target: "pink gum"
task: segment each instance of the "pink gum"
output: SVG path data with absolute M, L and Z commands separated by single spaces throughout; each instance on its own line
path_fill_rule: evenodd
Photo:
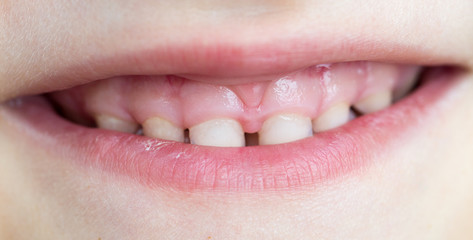
M 278 77 L 272 80 L 244 84 L 228 85 L 220 85 L 195 81 L 173 76 L 142 76 L 120 77 L 99 81 L 65 91 L 76 98 L 82 96 L 81 101 L 84 105 L 78 111 L 93 115 L 105 113 L 130 121 L 142 123 L 150 117 L 157 116 L 164 118 L 183 128 L 188 128 L 199 123 L 216 118 L 231 118 L 236 119 L 242 124 L 244 131 L 250 133 L 257 132 L 266 118 L 277 113 L 297 113 L 315 118 L 335 104 L 341 102 L 353 103 L 378 91 L 388 90 L 393 91 L 401 85 L 411 80 L 418 71 L 418 67 L 369 62 L 342 63 L 318 65 Z M 60 103 L 67 94 L 61 92 L 52 95 Z

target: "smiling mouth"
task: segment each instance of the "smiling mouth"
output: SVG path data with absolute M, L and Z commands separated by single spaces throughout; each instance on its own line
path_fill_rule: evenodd
M 405 96 L 417 82 L 421 67 L 369 62 L 350 62 L 346 63 L 316 65 L 292 73 L 282 74 L 273 80 L 239 84 L 236 80 L 233 84 L 221 85 L 209 82 L 199 82 L 175 76 L 139 76 L 117 77 L 50 94 L 49 96 L 59 107 L 61 112 L 75 122 L 100 128 L 166 140 L 218 147 L 240 147 L 258 145 L 280 144 L 311 137 L 315 134 L 341 126 L 359 115 L 372 113 L 388 107 L 394 99 L 398 100 Z
M 317 187 L 332 179 L 351 174 L 360 174 L 383 155 L 416 133 L 417 129 L 438 115 L 442 101 L 454 88 L 462 72 L 459 68 L 447 66 L 437 67 L 424 67 L 420 65 L 393 63 L 373 60 L 333 62 L 324 63 L 305 60 L 295 66 L 288 62 L 275 62 L 262 57 L 257 56 L 240 62 L 241 72 L 232 67 L 228 73 L 222 70 L 228 63 L 221 64 L 214 58 L 206 58 L 202 66 L 212 74 L 190 74 L 198 64 L 183 63 L 190 72 L 178 71 L 159 75 L 147 73 L 145 65 L 142 75 L 130 70 L 131 75 L 120 74 L 69 89 L 50 92 L 39 96 L 17 98 L 2 105 L 1 112 L 7 122 L 28 136 L 28 141 L 47 150 L 58 159 L 68 160 L 82 169 L 101 169 L 116 176 L 128 178 L 153 188 L 169 188 L 181 191 L 220 191 L 229 192 L 252 191 L 278 191 Z M 125 61 L 118 61 L 117 67 L 124 65 Z M 309 53 L 298 59 L 309 59 Z M 60 89 L 65 84 L 56 81 Z

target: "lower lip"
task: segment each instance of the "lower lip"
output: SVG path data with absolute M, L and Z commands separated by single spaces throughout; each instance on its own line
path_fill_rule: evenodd
M 57 115 L 46 100 L 40 97 L 29 97 L 11 101 L 5 111 L 0 112 L 11 125 L 25 130 L 26 138 L 35 146 L 46 149 L 54 155 L 53 159 L 63 161 L 68 160 L 80 167 L 100 169 L 120 177 L 126 177 L 152 188 L 168 188 L 180 191 L 219 191 L 223 192 L 262 191 L 284 191 L 303 188 L 316 188 L 331 180 L 349 174 L 361 174 L 370 164 L 381 160 L 376 157 L 394 148 L 395 144 L 416 133 L 416 129 L 439 113 L 437 107 L 459 79 L 453 72 L 444 70 L 431 75 L 424 85 L 414 93 L 387 109 L 373 114 L 362 116 L 336 129 L 318 134 L 314 137 L 286 144 L 237 148 L 221 148 L 201 146 L 158 140 L 146 137 L 84 127 L 71 123 Z

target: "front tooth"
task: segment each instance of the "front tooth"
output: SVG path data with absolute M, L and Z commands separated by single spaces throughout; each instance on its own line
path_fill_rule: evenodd
M 241 147 L 245 146 L 245 138 L 244 133 L 242 127 L 238 121 L 231 119 L 212 119 L 189 128 L 189 137 L 192 144 L 211 146 L 226 147 Z
M 314 132 L 320 132 L 328 130 L 335 128 L 344 124 L 350 120 L 350 104 L 342 102 L 344 103 L 339 103 L 331 107 L 326 111 L 318 117 L 312 121 L 312 125 Z
M 96 123 L 99 128 L 117 131 L 127 133 L 135 133 L 138 129 L 139 125 L 138 124 L 134 122 L 130 122 L 107 114 L 96 114 L 95 119 Z
M 367 114 L 378 111 L 387 107 L 391 104 L 392 100 L 392 92 L 387 90 L 383 90 L 366 97 L 365 98 L 360 100 L 354 104 L 354 108 L 355 108 L 359 111 L 364 114 Z
M 184 130 L 178 127 L 169 121 L 159 117 L 150 117 L 142 124 L 143 128 L 143 132 L 145 136 L 156 138 L 181 142 L 184 142 Z
M 290 142 L 308 137 L 313 136 L 311 118 L 295 114 L 282 114 L 273 116 L 265 121 L 259 133 L 259 144 L 262 145 L 277 144 Z

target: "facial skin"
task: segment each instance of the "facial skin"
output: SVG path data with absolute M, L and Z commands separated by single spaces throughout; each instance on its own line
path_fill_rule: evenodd
M 471 239 L 473 235 L 473 150 L 470 146 L 473 139 L 473 73 L 473 2 L 466 0 L 440 1 L 298 1 L 82 1 L 3 1 L 0 5 L 0 102 L 19 96 L 57 90 L 116 75 L 130 74 L 174 74 L 178 68 L 167 59 L 151 56 L 144 59 L 127 59 L 126 64 L 103 60 L 156 48 L 173 47 L 179 44 L 212 45 L 225 45 L 240 49 L 254 45 L 320 36 L 326 44 L 338 45 L 368 36 L 372 41 L 359 44 L 373 45 L 372 49 L 383 49 L 384 44 L 402 46 L 403 51 L 376 53 L 339 48 L 352 54 L 325 56 L 305 65 L 332 61 L 371 60 L 424 65 L 454 65 L 465 69 L 465 74 L 434 112 L 437 116 L 387 152 L 375 156 L 380 160 L 356 173 L 331 180 L 312 189 L 275 192 L 210 193 L 173 191 L 168 189 L 149 189 L 137 183 L 100 170 L 75 168 L 64 154 L 59 155 L 33 144 L 24 132 L 0 114 L 0 239 Z M 220 71 L 192 61 L 195 56 L 189 52 L 188 75 L 206 78 L 239 78 L 237 71 L 247 66 L 244 60 L 224 63 L 229 71 Z M 247 69 L 254 76 L 271 74 L 272 69 Z M 294 53 L 294 62 L 303 65 L 298 53 Z

